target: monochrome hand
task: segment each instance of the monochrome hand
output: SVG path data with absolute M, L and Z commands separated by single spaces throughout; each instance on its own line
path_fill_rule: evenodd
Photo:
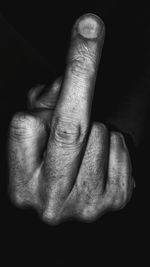
M 108 210 L 122 208 L 130 198 L 132 193 L 133 183 L 131 165 L 128 151 L 122 134 L 115 132 L 109 132 L 104 124 L 96 122 L 90 123 L 90 116 L 97 71 L 103 45 L 105 32 L 105 26 L 101 19 L 95 15 L 91 14 L 86 14 L 78 19 L 73 28 L 71 42 L 67 60 L 67 65 L 64 77 L 57 79 L 51 87 L 42 85 L 37 86 L 29 92 L 29 113 L 19 113 L 14 116 L 10 124 L 8 148 L 9 166 L 10 184 L 9 188 L 12 199 L 18 206 L 26 206 L 30 205 L 36 208 L 40 212 L 42 219 L 52 224 L 59 223 L 63 220 L 69 217 L 85 221 L 91 221 L 96 219 Z

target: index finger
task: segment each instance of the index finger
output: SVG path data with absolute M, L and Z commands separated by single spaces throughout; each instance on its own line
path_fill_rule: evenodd
M 98 16 L 89 13 L 82 16 L 77 20 L 73 28 L 72 33 L 71 43 L 67 59 L 67 64 L 65 73 L 60 94 L 55 110 L 55 114 L 64 121 L 68 121 L 69 122 L 74 121 L 75 123 L 87 126 L 90 118 L 90 114 L 93 94 L 94 90 L 97 71 L 100 57 L 104 40 L 105 31 L 105 27 L 103 22 Z

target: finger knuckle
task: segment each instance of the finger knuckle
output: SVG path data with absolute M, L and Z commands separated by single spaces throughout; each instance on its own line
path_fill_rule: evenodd
M 127 203 L 130 200 L 132 193 L 131 187 L 129 191 L 126 187 L 126 189 L 120 188 L 120 190 L 116 191 L 117 192 L 113 195 L 112 200 L 113 208 L 118 209 L 122 209 Z
M 121 190 L 119 193 L 113 196 L 112 200 L 112 204 L 113 208 L 118 209 L 122 207 L 125 203 L 124 198 L 124 194 Z
M 108 190 L 110 191 L 106 193 L 105 199 L 105 203 L 106 207 L 117 208 L 119 208 L 120 204 L 121 206 L 122 201 L 123 197 L 122 199 L 123 195 L 122 192 L 119 190 L 118 189 L 116 186 L 114 189 Z
M 77 145 L 81 144 L 81 143 L 83 139 L 83 135 L 81 132 L 81 128 L 80 124 L 66 119 L 56 118 L 52 126 L 52 134 L 55 141 L 62 144 L 67 145 Z
M 129 192 L 127 187 L 126 184 L 129 177 L 124 178 L 123 175 L 118 176 L 120 177 L 116 176 L 109 184 L 109 190 L 107 192 L 106 197 L 107 195 L 107 200 L 110 205 L 111 206 L 116 209 L 122 208 L 126 203 L 129 195 Z
M 10 138 L 17 139 L 17 141 L 22 140 L 22 138 L 26 138 L 31 137 L 34 135 L 32 134 L 36 132 L 36 129 L 39 129 L 39 125 L 40 123 L 34 116 L 23 113 L 19 113 L 15 114 L 10 123 Z
M 48 214 L 45 210 L 42 215 L 42 220 L 47 223 L 51 225 L 56 225 L 60 223 L 62 219 L 62 217 L 55 209 L 54 211 L 50 211 Z
M 86 222 L 90 222 L 96 219 L 98 215 L 98 210 L 95 206 L 91 205 L 90 206 L 86 206 L 83 210 L 82 213 L 79 214 L 79 218 L 84 221 Z

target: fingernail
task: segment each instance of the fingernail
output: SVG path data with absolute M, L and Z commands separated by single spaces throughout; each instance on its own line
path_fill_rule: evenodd
M 104 29 L 104 24 L 102 20 L 97 16 L 93 14 L 89 13 L 82 16 L 78 19 L 77 24 L 78 31 L 84 38 L 91 39 L 98 38 L 101 34 Z

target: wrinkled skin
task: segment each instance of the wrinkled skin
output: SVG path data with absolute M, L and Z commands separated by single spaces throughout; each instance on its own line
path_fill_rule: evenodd
M 90 123 L 90 115 L 97 71 L 105 35 L 105 26 L 101 19 L 92 14 L 86 14 L 78 19 L 73 28 L 70 48 L 68 54 L 66 70 L 63 78 L 58 78 L 51 86 L 39 85 L 31 89 L 28 96 L 29 114 L 21 113 L 15 114 L 11 121 L 10 126 L 8 145 L 9 170 L 10 180 L 9 188 L 11 197 L 14 203 L 20 206 L 33 206 L 40 214 L 43 220 L 51 224 L 57 224 L 64 220 L 71 218 L 87 222 L 95 220 L 109 210 L 122 208 L 127 203 L 131 196 L 133 185 L 131 165 L 128 151 L 124 139 L 123 135 L 117 132 L 108 132 L 107 128 L 104 124 L 96 122 Z

